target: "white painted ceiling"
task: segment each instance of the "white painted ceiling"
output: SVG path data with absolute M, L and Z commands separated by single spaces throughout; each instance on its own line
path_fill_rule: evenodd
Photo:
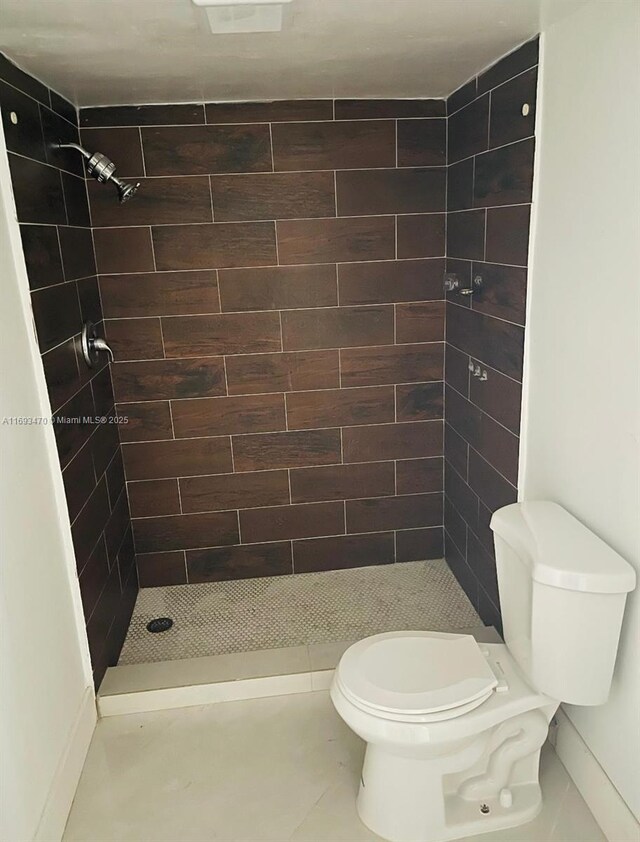
M 286 8 L 283 32 L 244 35 L 212 35 L 204 11 L 187 0 L 0 0 L 0 48 L 15 62 L 79 105 L 304 98 L 416 98 L 445 96 L 489 64 L 535 34 L 539 28 L 539 0 L 295 0 Z

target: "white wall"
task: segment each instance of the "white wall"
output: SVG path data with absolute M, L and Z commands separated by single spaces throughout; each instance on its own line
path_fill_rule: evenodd
M 593 0 L 544 28 L 535 206 L 526 365 L 521 490 L 523 499 L 547 498 L 561 503 L 638 569 L 640 565 L 639 435 L 640 297 L 640 4 L 635 0 Z M 615 678 L 609 702 L 597 708 L 567 707 L 566 711 L 583 739 L 634 814 L 640 818 L 639 760 L 640 754 L 640 678 L 638 647 L 640 636 L 640 592 L 636 591 L 628 600 Z
M 51 426 L 16 427 L 1 423 L 3 418 L 14 416 L 50 416 L 51 412 L 31 317 L 28 285 L 13 202 L 3 132 L 0 123 L 0 277 L 2 281 L 2 305 L 0 309 L 0 431 L 1 460 L 0 489 L 0 671 L 0 837 L 7 842 L 30 842 L 35 838 L 51 842 L 60 838 L 95 720 L 95 709 L 90 665 L 63 486 Z

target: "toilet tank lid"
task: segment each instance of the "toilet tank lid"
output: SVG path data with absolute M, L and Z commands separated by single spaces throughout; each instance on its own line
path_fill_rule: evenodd
M 555 503 L 546 501 L 530 501 L 512 504 L 498 510 L 493 514 L 490 525 L 492 530 L 511 546 L 522 560 L 530 566 L 533 581 L 569 590 L 599 593 L 625 593 L 635 589 L 636 577 L 635 571 L 626 560 L 561 506 Z

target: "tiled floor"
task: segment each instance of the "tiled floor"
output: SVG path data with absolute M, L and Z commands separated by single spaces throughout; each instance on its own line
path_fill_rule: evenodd
M 449 630 L 479 625 L 480 619 L 443 559 L 316 573 L 258 578 L 245 580 L 142 589 L 139 593 L 129 631 L 118 664 L 143 663 L 265 649 L 272 649 L 343 640 L 356 640 L 378 632 L 406 629 Z M 175 624 L 168 632 L 153 634 L 146 630 L 147 621 L 158 616 L 170 616 Z
M 338 718 L 325 691 L 102 719 L 98 724 L 64 836 L 64 842 L 318 842 L 373 842 L 378 839 L 358 819 L 355 803 L 364 745 Z M 543 756 L 541 780 L 546 804 L 534 822 L 509 830 L 473 838 L 479 842 L 607 842 L 552 749 L 546 746 Z

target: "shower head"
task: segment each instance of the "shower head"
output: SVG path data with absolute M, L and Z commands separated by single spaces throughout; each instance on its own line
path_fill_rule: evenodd
M 120 203 L 124 203 L 134 196 L 140 186 L 140 182 L 133 183 L 123 181 L 114 175 L 116 167 L 112 161 L 100 152 L 90 153 L 77 143 L 71 142 L 67 143 L 58 143 L 56 148 L 70 148 L 74 149 L 82 154 L 86 161 L 86 167 L 88 174 L 95 178 L 98 182 L 103 183 L 110 181 L 116 186 L 118 193 Z

